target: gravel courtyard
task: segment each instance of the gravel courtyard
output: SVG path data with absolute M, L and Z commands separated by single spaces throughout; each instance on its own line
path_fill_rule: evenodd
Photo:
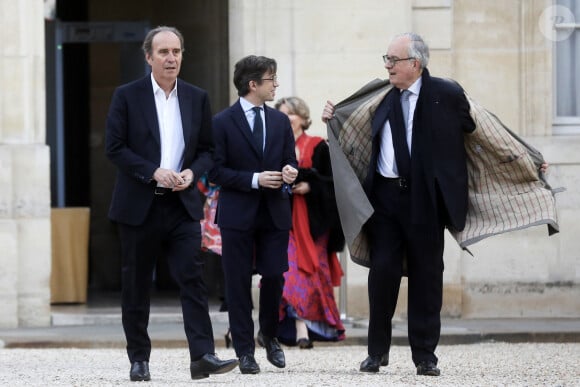
M 189 361 L 186 348 L 170 349 L 153 348 L 150 363 L 152 379 L 146 386 L 190 386 L 194 384 L 208 386 L 375 386 L 381 385 L 404 386 L 412 385 L 425 386 L 580 386 L 580 343 L 532 343 L 528 344 L 480 343 L 481 344 L 439 346 L 437 354 L 439 358 L 440 377 L 416 376 L 408 346 L 393 346 L 390 355 L 390 366 L 381 368 L 379 374 L 366 374 L 358 371 L 359 364 L 366 356 L 366 346 L 318 345 L 312 351 L 285 347 L 287 365 L 286 369 L 277 369 L 267 362 L 263 349 L 257 347 L 256 358 L 263 372 L 257 375 L 241 375 L 238 369 L 223 375 L 215 375 L 199 381 L 192 381 L 189 377 Z M 128 381 L 129 364 L 123 349 L 0 349 L 0 386 L 133 386 L 142 384 Z M 218 348 L 218 356 L 222 358 L 235 357 L 232 349 Z

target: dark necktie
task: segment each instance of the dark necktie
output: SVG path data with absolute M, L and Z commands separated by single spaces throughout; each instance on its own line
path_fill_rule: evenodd
M 401 95 L 401 105 L 403 114 L 403 118 L 405 126 L 407 129 L 409 110 L 409 100 L 411 93 L 409 90 L 404 90 Z
M 406 125 L 409 109 L 409 99 L 410 91 L 404 90 L 400 99 L 398 92 L 393 99 L 393 115 L 390 117 L 394 118 L 390 121 L 397 171 L 399 177 L 410 178 L 410 156 L 408 147 Z
M 251 109 L 255 112 L 255 117 L 253 127 L 253 136 L 261 155 L 263 150 L 263 124 L 260 112 L 262 107 L 254 107 Z

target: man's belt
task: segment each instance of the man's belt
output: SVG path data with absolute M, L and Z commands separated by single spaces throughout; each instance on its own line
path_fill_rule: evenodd
M 159 187 L 155 187 L 154 192 L 155 195 L 157 196 L 161 196 L 175 192 L 171 188 Z
M 383 182 L 387 184 L 393 185 L 397 185 L 398 187 L 402 189 L 407 189 L 409 186 L 409 180 L 403 177 L 394 177 L 396 178 L 385 177 L 378 173 L 375 175 Z

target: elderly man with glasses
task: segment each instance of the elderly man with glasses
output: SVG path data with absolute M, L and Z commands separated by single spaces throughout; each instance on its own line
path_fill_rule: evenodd
M 408 331 L 412 357 L 418 375 L 439 376 L 435 351 L 439 340 L 441 324 L 440 313 L 442 305 L 444 228 L 462 230 L 466 220 L 468 187 L 464 134 L 473 132 L 475 125 L 469 114 L 469 105 L 460 86 L 452 82 L 430 76 L 427 66 L 429 58 L 429 49 L 421 37 L 413 33 L 404 33 L 393 38 L 383 58 L 392 89 L 379 104 L 372 119 L 372 149 L 369 167 L 363 187 L 374 209 L 365 229 L 369 238 L 370 254 L 370 266 L 368 285 L 370 311 L 368 334 L 368 356 L 360 365 L 361 372 L 378 372 L 380 367 L 388 365 L 392 330 L 392 319 L 395 311 L 405 260 L 408 279 Z M 330 101 L 325 106 L 322 118 L 326 123 L 334 115 L 334 105 Z

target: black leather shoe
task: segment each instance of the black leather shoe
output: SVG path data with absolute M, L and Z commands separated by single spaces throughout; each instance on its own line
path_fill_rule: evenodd
M 306 338 L 299 338 L 297 342 L 297 346 L 301 349 L 312 349 L 313 347 L 313 343 L 310 339 Z
M 198 360 L 191 362 L 190 366 L 191 378 L 195 380 L 209 377 L 210 374 L 222 374 L 230 371 L 236 367 L 239 363 L 237 359 L 225 360 L 221 360 L 213 354 L 206 354 Z
M 369 356 L 361 363 L 360 368 L 360 372 L 371 372 L 375 373 L 379 371 L 380 366 L 387 366 L 389 363 L 389 359 L 388 354 L 384 354 L 381 356 L 377 355 Z
M 285 368 L 285 356 L 283 351 L 276 337 L 270 337 L 263 335 L 260 330 L 258 333 L 258 343 L 266 349 L 267 359 L 270 363 L 279 368 Z
M 380 366 L 388 366 L 389 364 L 389 355 L 387 354 L 383 354 L 382 358 L 381 356 L 381 361 Z
M 260 373 L 260 368 L 255 359 L 254 356 L 250 354 L 248 354 L 240 356 L 239 361 L 239 368 L 242 374 L 256 374 Z
M 425 361 L 427 362 L 422 362 L 417 365 L 417 375 L 436 376 L 440 376 L 440 369 L 438 368 L 437 367 L 435 363 L 430 361 Z
M 149 370 L 148 361 L 136 361 L 131 364 L 130 375 L 130 381 L 148 381 L 151 379 Z
M 224 337 L 225 341 L 225 344 L 226 348 L 230 348 L 232 344 L 232 339 L 231 330 L 229 327 Z

